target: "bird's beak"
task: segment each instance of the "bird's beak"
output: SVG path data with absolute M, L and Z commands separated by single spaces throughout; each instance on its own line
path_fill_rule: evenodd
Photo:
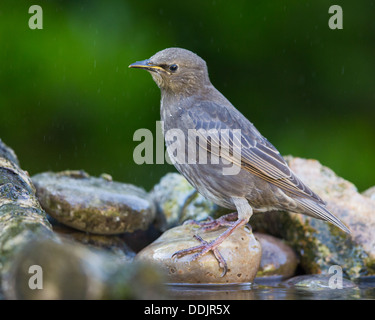
M 130 65 L 129 64 L 129 68 L 135 68 L 144 69 L 150 71 L 165 71 L 162 67 L 152 64 L 149 59 L 145 59 L 147 60 L 139 61 L 138 61 Z

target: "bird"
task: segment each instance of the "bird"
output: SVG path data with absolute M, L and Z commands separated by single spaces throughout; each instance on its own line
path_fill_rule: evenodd
M 172 162 L 176 168 L 198 192 L 218 205 L 235 211 L 217 219 L 204 222 L 194 222 L 200 225 L 203 232 L 223 227 L 227 228 L 215 239 L 207 243 L 199 234 L 193 236 L 200 242 L 197 246 L 174 252 L 173 257 L 179 258 L 192 253 L 191 262 L 211 251 L 223 270 L 222 277 L 227 273 L 228 266 L 219 249 L 220 244 L 237 229 L 245 226 L 249 221 L 253 213 L 275 210 L 299 213 L 330 222 L 345 232 L 350 233 L 346 225 L 328 210 L 325 202 L 304 183 L 290 168 L 280 153 L 256 128 L 241 112 L 237 110 L 223 94 L 213 86 L 210 80 L 206 61 L 188 49 L 173 47 L 158 52 L 148 59 L 133 63 L 128 67 L 147 70 L 161 91 L 160 113 L 165 141 L 170 158 L 176 158 L 176 152 L 179 151 L 180 161 Z M 199 158 L 205 151 L 212 161 L 199 162 Z M 233 174 L 224 174 L 225 167 L 235 169 Z M 177 130 L 181 133 L 172 140 L 170 133 Z M 229 152 L 221 152 L 226 148 L 222 147 L 226 145 Z M 221 140 L 227 140 L 227 145 L 223 144 Z M 193 131 L 196 135 L 188 134 Z

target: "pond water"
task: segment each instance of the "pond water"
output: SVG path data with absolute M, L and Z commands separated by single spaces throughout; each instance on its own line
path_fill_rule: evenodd
M 323 288 L 312 288 L 288 287 L 284 286 L 280 280 L 256 280 L 253 284 L 229 285 L 211 285 L 169 284 L 168 289 L 169 296 L 173 299 L 200 300 L 352 300 L 375 299 L 375 277 L 368 277 L 355 282 L 356 287 L 350 288 L 337 289 Z

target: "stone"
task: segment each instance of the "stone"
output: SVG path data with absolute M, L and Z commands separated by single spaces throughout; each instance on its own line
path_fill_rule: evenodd
M 18 167 L 20 167 L 19 161 L 13 149 L 12 149 L 8 146 L 0 139 L 0 158 L 3 158 L 14 164 Z
M 305 289 L 314 291 L 340 289 L 356 288 L 358 286 L 351 281 L 347 279 L 343 278 L 338 281 L 337 282 L 337 278 L 332 278 L 332 275 L 326 274 L 317 274 L 313 275 L 303 275 L 294 277 L 284 281 L 281 285 L 285 287 L 294 287 L 300 289 Z
M 254 233 L 254 235 L 261 245 L 262 249 L 262 256 L 260 266 L 256 276 L 256 278 L 265 278 L 269 279 L 274 278 L 288 278 L 294 275 L 298 264 L 298 259 L 295 253 L 291 247 L 286 244 L 283 240 L 277 238 L 266 234 L 258 233 Z
M 370 199 L 375 201 L 375 186 L 373 186 L 362 193 L 363 196 L 370 198 Z
M 157 229 L 154 225 L 155 224 L 151 224 L 149 228 L 146 230 L 138 230 L 131 232 L 127 232 L 123 234 L 119 235 L 124 242 L 136 253 L 140 251 L 148 245 L 154 241 L 162 234 L 160 230 Z
M 45 212 L 41 207 L 35 195 L 35 189 L 27 172 L 23 171 L 18 165 L 18 160 L 13 150 L 8 147 L 0 140 L 0 277 L 1 283 L 3 277 L 13 266 L 13 258 L 21 249 L 31 241 L 38 238 L 53 239 L 54 235 L 52 229 Z
M 74 242 L 59 236 L 54 232 L 45 212 L 40 205 L 35 194 L 35 188 L 28 174 L 20 168 L 17 163 L 12 160 L 15 156 L 11 150 L 0 141 L 0 286 L 0 299 L 160 299 L 164 297 L 161 273 L 153 266 L 130 262 L 124 258 L 124 254 L 119 254 L 119 250 L 113 251 L 113 242 L 107 237 L 107 248 L 103 245 L 104 239 L 100 239 L 100 246 L 98 239 L 85 238 L 85 234 L 81 233 L 81 242 L 88 241 L 85 245 L 80 244 L 76 238 Z
M 120 235 L 101 235 L 82 232 L 69 227 L 67 227 L 61 224 L 53 224 L 53 232 L 62 239 L 64 239 L 77 242 L 84 245 L 88 248 L 95 252 L 102 250 L 117 256 L 119 260 L 126 262 L 131 262 L 134 258 L 136 254 L 124 241 Z
M 198 193 L 182 175 L 177 173 L 167 173 L 151 191 L 151 195 L 156 203 L 157 211 L 158 228 L 163 231 L 180 224 L 187 220 L 205 220 L 208 216 L 217 217 L 229 212 L 228 209 L 223 208 L 215 204 Z
M 189 283 L 200 284 L 209 283 L 213 284 L 240 283 L 248 283 L 253 281 L 258 270 L 261 258 L 261 246 L 248 227 L 243 228 L 235 231 L 219 246 L 219 250 L 223 257 L 227 261 L 228 270 L 226 275 L 221 277 L 223 270 L 219 267 L 219 263 L 211 252 L 208 253 L 196 260 L 190 261 L 192 254 L 179 258 L 171 258 L 176 251 L 199 245 L 201 243 L 192 236 L 197 233 L 208 242 L 218 237 L 225 229 L 221 228 L 217 230 L 200 233 L 198 226 L 191 224 L 185 224 L 165 231 L 158 239 L 138 253 L 134 260 L 149 263 L 155 263 L 165 274 L 166 281 L 170 283 Z
M 158 269 L 153 266 L 139 263 L 126 263 L 117 256 L 103 250 L 92 251 L 88 247 L 78 243 L 65 240 L 55 241 L 40 239 L 31 242 L 22 248 L 13 259 L 12 267 L 4 277 L 3 282 L 4 294 L 6 299 L 37 300 L 43 299 L 50 300 L 79 299 L 93 300 L 104 299 L 162 299 L 165 295 L 162 276 Z
M 155 207 L 147 192 L 141 188 L 132 185 L 112 181 L 106 175 L 99 178 L 93 177 L 82 171 L 64 171 L 59 173 L 48 172 L 35 175 L 32 178 L 37 191 L 37 196 L 41 204 L 45 211 L 59 222 L 76 229 L 90 233 L 111 235 L 138 230 L 145 230 L 155 218 Z
M 359 193 L 357 189 L 353 184 L 338 176 L 330 169 L 322 165 L 317 160 L 308 160 L 300 158 L 286 157 L 289 166 L 303 181 L 327 203 L 327 208 L 347 225 L 351 231 L 350 235 L 343 232 L 330 223 L 303 215 L 290 212 L 271 212 L 255 215 L 250 222 L 255 230 L 271 234 L 286 240 L 297 253 L 300 259 L 301 265 L 305 272 L 310 274 L 327 273 L 331 265 L 338 265 L 342 268 L 345 275 L 351 279 L 375 274 L 375 222 L 375 201 Z

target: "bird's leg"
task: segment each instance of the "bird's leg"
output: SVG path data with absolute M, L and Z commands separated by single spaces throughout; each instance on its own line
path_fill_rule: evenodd
M 233 212 L 222 216 L 217 219 L 213 219 L 212 217 L 208 217 L 209 221 L 206 221 L 202 222 L 194 220 L 188 220 L 183 224 L 192 224 L 196 225 L 200 227 L 200 230 L 207 231 L 218 229 L 220 227 L 224 227 L 224 226 L 228 227 L 232 225 L 233 221 L 235 221 L 239 218 L 237 212 Z
M 227 265 L 225 260 L 221 254 L 218 250 L 218 246 L 229 236 L 238 228 L 245 225 L 249 220 L 252 214 L 252 209 L 248 202 L 245 198 L 232 197 L 233 202 L 236 207 L 238 212 L 236 221 L 227 221 L 225 225 L 229 225 L 228 229 L 225 231 L 215 239 L 209 242 L 205 241 L 201 237 L 196 235 L 195 238 L 199 240 L 202 244 L 197 246 L 175 252 L 172 256 L 179 258 L 188 254 L 195 253 L 191 259 L 192 262 L 205 254 L 210 251 L 212 251 L 219 263 L 220 267 L 224 269 L 222 276 L 226 275 L 227 269 Z M 233 218 L 233 215 L 230 217 Z

